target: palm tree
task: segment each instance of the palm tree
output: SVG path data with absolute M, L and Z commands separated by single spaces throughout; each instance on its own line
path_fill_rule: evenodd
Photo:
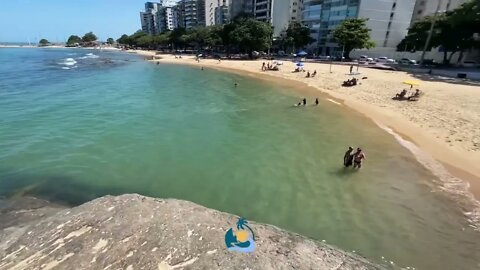
M 237 224 L 237 229 L 240 230 L 244 230 L 244 226 L 245 227 L 251 232 L 253 240 L 255 241 L 255 235 L 252 229 L 247 225 L 248 223 L 248 221 L 243 217 L 242 217 L 238 219 Z

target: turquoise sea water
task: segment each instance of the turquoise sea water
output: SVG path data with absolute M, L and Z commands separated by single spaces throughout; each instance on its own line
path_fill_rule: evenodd
M 28 194 L 76 204 L 107 194 L 138 193 L 150 196 L 190 200 L 208 207 L 243 216 L 250 220 L 268 223 L 359 253 L 376 262 L 427 269 L 478 269 L 480 265 L 480 235 L 469 227 L 461 212 L 449 198 L 433 188 L 435 177 L 418 163 L 394 138 L 360 115 L 321 98 L 319 107 L 294 108 L 290 106 L 306 95 L 311 103 L 314 92 L 298 91 L 282 84 L 260 81 L 248 76 L 233 75 L 212 70 L 173 65 L 153 65 L 136 56 L 124 53 L 61 49 L 0 49 L 0 196 Z M 367 160 L 360 173 L 342 167 L 343 153 L 348 145 L 360 146 L 366 150 Z

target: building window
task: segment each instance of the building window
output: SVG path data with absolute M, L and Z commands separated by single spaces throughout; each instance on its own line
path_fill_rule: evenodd
M 394 2 L 392 6 L 392 9 L 395 9 L 396 6 L 396 2 Z
M 390 18 L 393 18 L 394 15 L 393 11 L 390 15 Z

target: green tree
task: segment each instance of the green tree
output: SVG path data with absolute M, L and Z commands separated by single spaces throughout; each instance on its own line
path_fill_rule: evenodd
M 372 48 L 376 45 L 374 43 L 370 38 L 370 29 L 366 25 L 367 19 L 360 18 L 360 19 L 354 18 L 356 19 L 348 19 L 343 21 L 333 32 L 333 37 L 338 44 L 344 47 L 344 56 L 348 59 L 350 53 L 353 49 Z
M 142 36 L 137 39 L 136 40 L 136 45 L 140 47 L 147 48 L 152 48 L 154 45 L 154 40 L 153 36 L 149 35 L 146 35 Z
M 471 48 L 476 48 L 480 47 L 480 43 L 474 38 L 474 33 L 480 29 L 479 19 L 475 14 L 480 11 L 479 4 L 473 5 L 475 1 L 464 4 L 459 8 L 450 12 L 445 13 L 434 16 L 427 16 L 416 22 L 411 26 L 406 37 L 397 45 L 397 50 L 423 50 L 426 40 L 431 28 L 432 23 L 435 21 L 434 27 L 429 45 L 426 49 L 429 50 L 438 47 L 443 51 L 443 64 L 449 64 L 455 53 L 460 52 L 459 60 L 461 60 L 464 51 Z
M 263 22 L 250 18 L 245 19 L 234 23 L 234 29 L 229 33 L 229 37 L 230 41 L 238 45 L 241 50 L 248 52 L 250 57 L 252 57 L 252 53 L 255 49 L 260 51 L 268 49 L 271 45 L 272 39 L 273 29 L 270 24 Z
M 46 46 L 50 44 L 50 42 L 46 39 L 41 39 L 39 42 L 39 46 Z
M 153 42 L 155 47 L 162 46 L 169 46 L 170 44 L 170 32 L 165 32 L 163 33 L 162 33 L 153 37 Z
M 182 36 L 183 36 L 187 33 L 186 32 L 185 28 L 177 28 L 170 32 L 170 44 L 172 44 L 174 49 L 179 49 L 180 47 L 185 46 L 185 40 L 186 42 L 185 36 L 183 39 Z
M 82 40 L 79 36 L 73 35 L 72 35 L 68 38 L 67 43 L 67 45 L 73 45 L 77 43 L 81 43 L 82 41 Z
M 108 38 L 107 41 L 107 43 L 111 45 L 115 43 L 114 39 L 112 38 Z
M 117 42 L 120 44 L 125 45 L 130 45 L 131 42 L 129 36 L 125 34 L 124 34 L 118 39 L 117 38 Z
M 286 34 L 283 38 L 283 39 L 285 43 L 293 46 L 293 47 L 294 52 L 296 48 L 301 48 L 315 41 L 310 35 L 310 29 L 307 27 L 297 22 L 291 22 L 286 30 Z
M 97 37 L 93 32 L 89 32 L 87 33 L 82 37 L 82 41 L 86 43 L 88 43 L 93 42 L 97 40 Z

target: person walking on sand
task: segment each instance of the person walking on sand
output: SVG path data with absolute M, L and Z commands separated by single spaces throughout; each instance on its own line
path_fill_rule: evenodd
M 356 168 L 360 169 L 362 166 L 363 159 L 364 160 L 366 160 L 366 157 L 364 153 L 361 148 L 357 148 L 357 150 L 353 156 L 354 165 L 353 166 L 354 170 Z
M 345 153 L 344 156 L 344 166 L 347 167 L 352 166 L 353 162 L 353 149 L 350 145 L 348 149 Z
M 353 69 L 353 65 L 351 65 L 350 68 L 350 74 L 352 74 Z
M 265 62 L 263 62 L 262 65 L 262 71 L 265 71 L 266 67 L 265 66 Z

